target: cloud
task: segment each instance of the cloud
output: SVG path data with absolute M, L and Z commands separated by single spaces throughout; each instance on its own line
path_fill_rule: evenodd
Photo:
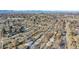
M 71 10 L 76 11 L 74 10 L 79 10 L 78 5 L 79 7 L 79 2 L 78 4 L 79 0 L 0 0 L 0 9 L 3 10 L 7 9 L 8 10 Z

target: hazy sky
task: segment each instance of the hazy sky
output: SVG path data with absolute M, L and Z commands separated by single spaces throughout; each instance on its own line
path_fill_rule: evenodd
M 79 0 L 0 0 L 0 10 L 68 10 L 77 11 L 75 10 L 79 11 Z

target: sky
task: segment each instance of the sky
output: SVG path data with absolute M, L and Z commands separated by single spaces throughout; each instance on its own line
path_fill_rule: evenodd
M 79 0 L 0 0 L 0 10 L 65 10 L 72 11 L 70 10 L 75 11 L 79 11 Z

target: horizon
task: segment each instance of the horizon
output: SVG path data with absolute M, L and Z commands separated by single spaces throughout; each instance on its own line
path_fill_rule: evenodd
M 0 10 L 0 14 L 62 14 L 75 15 L 79 15 L 79 11 L 72 11 L 60 10 Z

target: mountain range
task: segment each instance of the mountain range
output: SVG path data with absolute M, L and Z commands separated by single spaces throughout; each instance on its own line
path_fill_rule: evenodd
M 79 14 L 79 11 L 56 11 L 44 10 L 0 10 L 0 14 L 26 14 L 30 13 L 28 14 L 35 13 L 35 14 L 42 13 L 52 13 L 50 14 L 54 13 L 52 14 L 58 14 L 56 13 L 61 14 Z

